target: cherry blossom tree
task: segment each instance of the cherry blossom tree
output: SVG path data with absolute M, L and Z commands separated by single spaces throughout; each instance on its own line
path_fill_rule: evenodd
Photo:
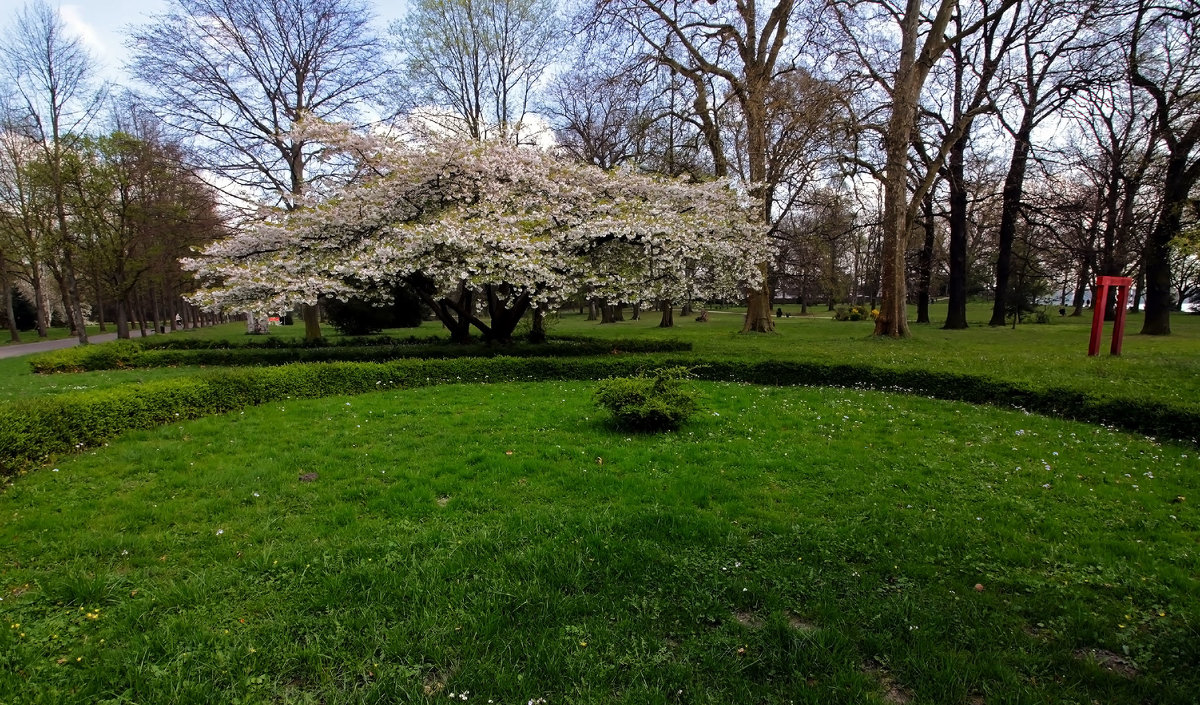
M 187 264 L 206 283 L 193 300 L 210 309 L 258 313 L 283 311 L 298 301 L 312 303 L 322 296 L 386 297 L 392 286 L 403 281 L 413 287 L 461 343 L 469 339 L 472 326 L 488 340 L 508 342 L 520 318 L 532 308 L 541 310 L 584 290 L 609 301 L 654 301 L 683 298 L 689 292 L 710 297 L 736 297 L 745 286 L 761 286 L 761 272 L 750 255 L 769 248 L 766 231 L 746 199 L 719 182 L 701 184 L 601 169 L 564 160 L 542 151 L 498 142 L 438 141 L 415 145 L 375 136 L 357 136 L 333 125 L 308 126 L 309 137 L 355 157 L 366 176 L 290 212 L 280 212 L 253 228 L 210 246 Z

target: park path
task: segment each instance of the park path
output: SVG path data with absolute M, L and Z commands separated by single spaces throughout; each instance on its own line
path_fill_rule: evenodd
M 6 345 L 0 348 L 0 358 L 9 358 L 23 355 L 51 351 L 75 346 L 80 343 L 76 337 L 56 340 Z M 90 335 L 88 340 L 92 343 L 100 343 L 116 340 L 117 334 L 113 332 Z

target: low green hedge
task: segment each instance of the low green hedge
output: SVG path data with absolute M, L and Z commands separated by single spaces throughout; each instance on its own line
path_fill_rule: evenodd
M 432 344 L 446 341 L 446 337 L 437 335 L 398 337 L 383 335 L 372 336 L 326 337 L 310 340 L 299 338 L 287 338 L 255 336 L 247 336 L 243 339 L 199 339 L 180 336 L 156 336 L 134 341 L 144 349 L 199 350 L 253 348 L 275 349 L 292 348 L 358 347 L 418 344 Z
M 1055 388 L 1031 389 L 1007 382 L 958 374 L 816 363 L 678 359 L 632 355 L 565 358 L 525 358 L 507 357 L 430 360 L 397 360 L 386 363 L 348 363 L 298 364 L 268 368 L 244 368 L 216 371 L 189 378 L 157 381 L 107 390 L 65 394 L 0 404 L 0 476 L 67 452 L 97 445 L 129 429 L 146 428 L 286 398 L 310 398 L 443 383 L 566 380 L 591 380 L 633 375 L 663 366 L 689 366 L 699 379 L 769 385 L 845 386 L 846 379 L 868 379 L 853 386 L 977 403 L 1016 407 L 1040 413 L 1111 425 L 1159 437 L 1197 442 L 1200 409 L 1164 406 L 1138 400 L 1101 397 L 1074 390 Z
M 400 344 L 342 345 L 308 347 L 300 346 L 252 346 L 148 349 L 143 341 L 118 341 L 101 345 L 73 347 L 42 354 L 30 359 L 32 371 L 42 374 L 120 369 L 183 366 L 270 366 L 302 362 L 378 362 L 408 358 L 516 357 L 573 357 L 620 353 L 662 353 L 691 351 L 691 343 L 673 340 L 621 339 L 613 340 L 577 339 L 558 339 L 542 344 L 519 343 L 506 346 L 453 344 L 439 338 L 436 343 L 412 341 Z

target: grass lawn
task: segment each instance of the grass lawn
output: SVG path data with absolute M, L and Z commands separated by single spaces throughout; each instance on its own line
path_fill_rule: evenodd
M 994 408 L 868 391 L 702 383 L 703 414 L 673 435 L 628 435 L 611 429 L 591 402 L 592 383 L 453 385 L 273 404 L 127 435 L 0 485 L 0 703 L 386 703 L 397 702 L 554 703 L 1194 703 L 1200 688 L 1200 451 L 1106 428 Z M 870 322 L 833 322 L 825 314 L 779 319 L 777 335 L 740 335 L 741 311 L 712 311 L 709 324 L 676 315 L 676 328 L 657 329 L 658 314 L 605 326 L 568 312 L 551 323 L 551 334 L 682 339 L 693 343 L 693 359 L 812 360 L 862 365 L 862 374 L 845 384 L 868 383 L 873 367 L 947 371 L 1191 408 L 1200 407 L 1200 316 L 1174 316 L 1172 337 L 1139 336 L 1140 316 L 1131 316 L 1122 357 L 1086 357 L 1090 318 L 992 330 L 987 305 L 977 304 L 965 332 L 915 325 L 909 341 L 874 340 Z M 0 359 L 0 402 L 200 374 L 196 366 L 33 376 L 25 358 Z M 246 340 L 242 323 L 172 335 Z M 271 328 L 273 337 L 303 337 L 303 326 Z M 444 334 L 436 323 L 397 336 Z
M 589 400 L 593 384 L 546 383 L 448 386 L 282 403 L 136 433 L 16 480 L 1 496 L 0 703 L 419 702 L 544 703 L 1193 703 L 1200 688 L 1200 556 L 1197 551 L 1200 468 L 1194 448 L 1017 412 L 865 391 L 702 384 L 705 411 L 677 434 L 632 436 L 609 429 Z
M 602 325 L 576 313 L 565 313 L 550 324 L 550 334 L 621 338 L 636 337 L 681 339 L 693 344 L 695 358 L 734 358 L 746 360 L 813 360 L 863 365 L 861 378 L 846 383 L 869 382 L 869 366 L 938 370 L 991 377 L 1036 386 L 1053 386 L 1133 399 L 1152 399 L 1176 406 L 1200 408 L 1200 315 L 1173 315 L 1171 336 L 1143 336 L 1136 334 L 1141 325 L 1141 314 L 1130 314 L 1122 357 L 1109 357 L 1106 337 L 1102 356 L 1086 357 L 1091 318 L 1054 318 L 1050 324 L 991 329 L 986 324 L 991 307 L 979 302 L 968 307 L 969 329 L 945 332 L 939 325 L 913 325 L 913 338 L 901 341 L 872 339 L 872 322 L 832 322 L 827 312 L 813 309 L 813 316 L 777 319 L 777 335 L 740 335 L 741 310 L 711 311 L 709 324 L 677 315 L 675 328 L 658 329 L 659 313 L 646 311 L 641 320 Z M 25 358 L 0 359 L 0 400 L 87 389 L 99 389 L 136 381 L 194 374 L 197 368 L 95 372 L 66 375 L 32 375 Z M 173 336 L 245 341 L 244 324 L 235 323 L 172 334 Z M 387 331 L 397 337 L 446 335 L 440 324 L 430 321 L 417 328 Z M 302 338 L 304 326 L 272 326 L 272 337 Z M 945 304 L 934 304 L 930 314 L 934 321 L 944 320 Z M 783 306 L 784 310 L 798 315 L 796 306 Z M 325 334 L 337 337 L 331 328 Z M 1111 323 L 1104 333 L 1111 335 Z

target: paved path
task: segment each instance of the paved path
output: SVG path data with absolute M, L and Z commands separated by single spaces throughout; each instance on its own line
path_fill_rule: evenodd
M 79 343 L 76 337 L 57 340 L 15 344 L 11 344 L 0 347 L 0 358 L 7 358 L 77 346 Z M 89 335 L 89 343 L 99 343 L 113 341 L 118 335 L 114 332 Z M 131 334 L 132 338 L 136 339 L 139 335 Z

